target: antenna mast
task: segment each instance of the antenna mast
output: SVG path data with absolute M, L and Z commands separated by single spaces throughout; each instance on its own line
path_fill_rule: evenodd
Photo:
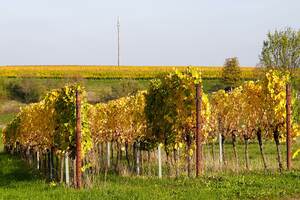
M 118 47 L 117 46 L 118 49 L 118 57 L 117 64 L 119 68 L 120 64 L 120 18 L 118 15 L 117 22 L 117 33 L 118 45 L 117 43 Z

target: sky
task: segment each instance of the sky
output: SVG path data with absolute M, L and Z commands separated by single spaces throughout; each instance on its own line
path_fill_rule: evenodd
M 238 57 L 242 66 L 254 66 L 258 63 L 263 41 L 269 31 L 279 30 L 288 27 L 300 29 L 300 0 L 146 0 L 25 0 L 0 0 L 0 65 L 49 65 L 58 64 L 115 65 L 117 61 L 117 30 L 116 25 L 118 15 L 120 19 L 120 59 L 121 65 L 191 65 L 216 66 L 223 65 L 226 58 L 231 57 Z

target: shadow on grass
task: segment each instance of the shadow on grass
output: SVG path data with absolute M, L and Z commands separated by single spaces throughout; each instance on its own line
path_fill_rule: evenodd
M 0 152 L 0 187 L 13 187 L 13 185 L 17 182 L 28 182 L 37 180 L 41 180 L 41 177 L 34 171 L 29 168 L 25 162 L 18 157 L 10 155 L 10 154 L 2 152 Z

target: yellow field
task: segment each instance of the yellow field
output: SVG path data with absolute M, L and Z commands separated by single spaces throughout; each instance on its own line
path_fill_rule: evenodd
M 79 77 L 86 78 L 108 78 L 106 79 L 115 78 L 130 78 L 147 79 L 156 77 L 161 74 L 169 72 L 175 69 L 183 70 L 187 66 L 119 66 L 121 67 L 113 66 L 101 66 L 79 65 L 46 65 L 44 66 L 0 66 L 0 77 L 26 77 L 49 78 Z M 222 74 L 222 67 L 214 66 L 216 67 L 192 66 L 201 70 L 203 78 L 220 78 Z M 242 78 L 251 79 L 255 78 L 256 67 L 242 67 Z

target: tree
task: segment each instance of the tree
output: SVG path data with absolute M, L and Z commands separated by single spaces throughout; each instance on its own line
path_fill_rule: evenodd
M 260 57 L 260 61 L 263 66 L 267 68 L 274 68 L 288 73 L 292 79 L 296 74 L 296 69 L 300 67 L 300 30 L 296 31 L 290 28 L 286 28 L 285 30 L 279 31 L 276 30 L 274 33 L 269 32 L 266 39 L 263 43 L 262 51 Z M 291 81 L 288 81 L 286 85 L 286 129 L 287 159 L 287 168 L 290 169 L 291 167 L 291 123 L 291 97 L 292 92 Z
M 237 86 L 241 78 L 241 72 L 238 59 L 237 57 L 232 57 L 234 58 L 227 58 L 225 61 L 225 62 L 222 73 L 222 78 L 225 86 L 230 88 L 231 89 Z

